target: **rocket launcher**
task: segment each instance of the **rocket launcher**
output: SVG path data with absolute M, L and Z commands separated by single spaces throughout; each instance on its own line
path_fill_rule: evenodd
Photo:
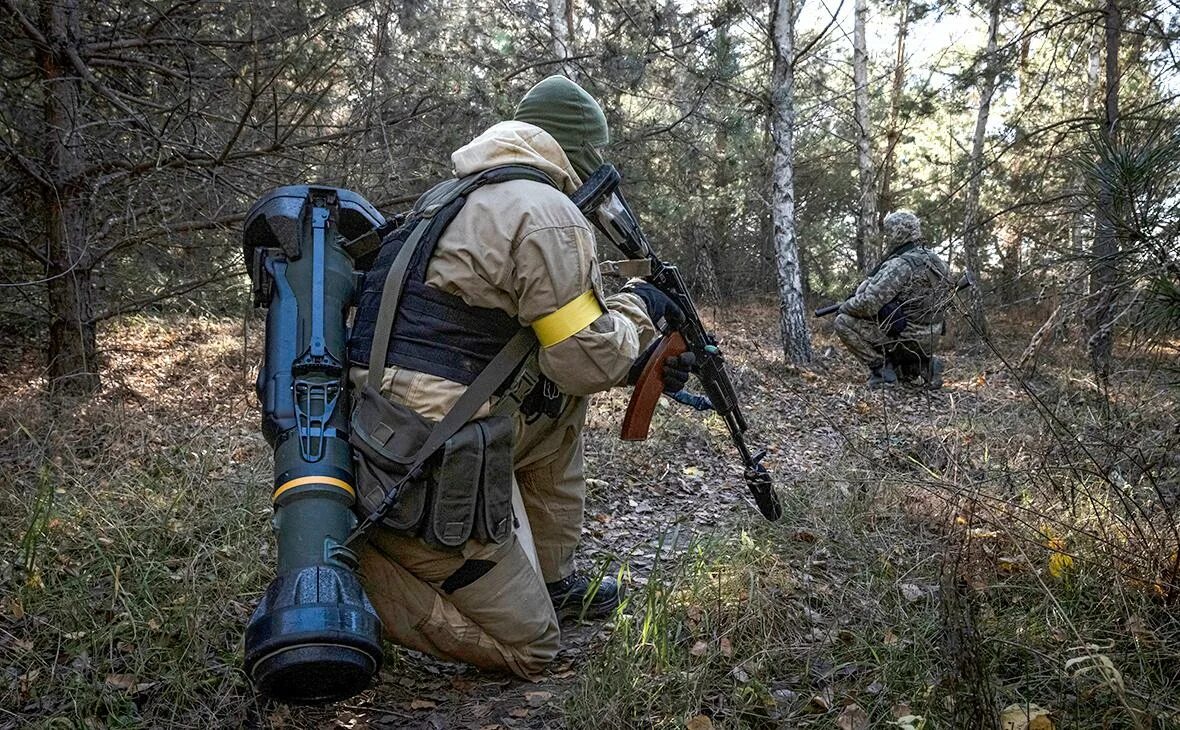
M 287 186 L 268 192 L 248 212 L 244 228 L 244 253 L 253 287 L 253 306 L 267 309 L 265 355 L 256 386 L 262 409 L 262 432 L 274 451 L 273 526 L 278 548 L 277 573 L 245 630 L 244 668 L 259 691 L 284 702 L 317 703 L 347 698 L 364 689 L 382 664 L 381 622 L 354 573 L 358 558 L 344 543 L 357 522 L 351 510 L 355 498 L 351 450 L 347 438 L 349 408 L 346 375 L 346 319 L 355 288 L 354 262 L 345 244 L 384 224 L 384 219 L 364 198 L 347 190 L 312 186 Z

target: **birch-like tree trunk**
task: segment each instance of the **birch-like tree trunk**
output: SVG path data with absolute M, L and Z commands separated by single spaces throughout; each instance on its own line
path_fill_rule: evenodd
M 854 115 L 857 128 L 857 163 L 859 192 L 855 249 L 857 267 L 862 272 L 866 272 L 870 266 L 867 251 L 877 238 L 876 193 L 872 159 L 867 66 L 868 62 L 865 25 L 867 12 L 867 0 L 856 0 L 854 30 L 853 65 L 855 90 L 854 97 Z
M 895 64 L 892 82 L 886 140 L 886 147 L 880 171 L 881 181 L 880 194 L 878 200 L 878 228 L 883 222 L 884 218 L 894 207 L 892 184 L 895 152 L 901 138 L 900 117 L 901 96 L 904 88 L 906 43 L 908 32 L 909 10 L 910 5 L 909 0 L 902 0 L 898 13 L 898 25 L 896 45 Z M 878 260 L 883 252 L 878 249 L 874 257 Z
M 1113 330 L 1118 280 L 1118 259 L 1120 248 L 1116 221 L 1114 180 L 1116 176 L 1114 170 L 1109 170 L 1099 179 L 1095 215 L 1095 231 L 1091 254 L 1090 297 L 1092 304 L 1087 314 L 1088 335 L 1087 350 L 1093 371 L 1100 382 L 1105 383 L 1110 373 L 1113 349 Z M 1106 0 L 1104 19 L 1105 45 L 1105 76 L 1104 121 L 1100 133 L 1103 145 L 1108 151 L 1117 142 L 1120 79 L 1119 74 L 1119 56 L 1122 19 L 1117 0 Z M 1112 156 L 1108 153 L 1104 164 L 1112 165 Z
M 552 38 L 554 56 L 562 61 L 559 66 L 561 73 L 571 79 L 577 80 L 577 69 L 569 59 L 573 56 L 572 48 L 573 26 L 573 0 L 549 0 L 549 27 Z
M 1071 229 L 1070 252 L 1072 259 L 1066 269 L 1068 280 L 1065 288 L 1075 302 L 1083 298 L 1087 290 L 1085 256 L 1089 236 L 1086 228 L 1087 218 L 1084 206 L 1079 202 L 1076 206 L 1071 218 Z M 1083 101 L 1083 110 L 1086 116 L 1093 112 L 1095 99 L 1099 86 L 1099 75 L 1101 63 L 1102 36 L 1100 30 L 1096 27 L 1089 51 L 1086 76 L 1085 97 Z M 1074 174 L 1069 188 L 1080 199 L 1086 190 L 1082 172 L 1079 168 Z
M 978 275 L 981 269 L 979 217 L 979 203 L 984 167 L 983 158 L 986 129 L 998 73 L 997 54 L 997 41 L 1000 11 L 1000 0 L 992 0 L 991 4 L 984 70 L 979 85 L 979 104 L 968 168 L 969 172 L 963 223 L 963 236 L 964 254 L 967 267 Z M 987 335 L 987 326 L 981 293 L 978 287 L 971 287 L 969 296 L 970 302 L 968 317 L 976 336 L 983 337 Z
M 795 211 L 793 137 L 795 119 L 794 98 L 794 25 L 797 12 L 795 0 L 775 0 L 772 23 L 774 57 L 771 96 L 771 132 L 774 148 L 772 182 L 772 216 L 780 305 L 780 328 L 786 362 L 805 365 L 812 360 L 812 348 L 805 312 L 800 255 L 795 226 Z

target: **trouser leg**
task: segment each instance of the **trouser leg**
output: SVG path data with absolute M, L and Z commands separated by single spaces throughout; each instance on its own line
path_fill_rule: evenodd
M 521 495 L 530 520 L 540 568 L 545 582 L 558 581 L 573 572 L 573 557 L 580 540 L 586 490 L 584 474 L 583 447 L 583 434 L 588 399 L 571 397 L 557 419 L 542 418 L 531 424 L 520 424 L 517 434 L 516 457 L 514 461 L 516 479 L 521 488 Z
M 842 313 L 837 315 L 834 325 L 837 335 L 846 348 L 862 363 L 869 366 L 878 365 L 883 362 L 883 354 L 881 350 L 885 337 L 878 326 L 874 321 L 860 319 Z
M 463 661 L 484 668 L 508 671 L 531 680 L 554 658 L 561 644 L 557 618 L 542 580 L 527 557 L 516 535 L 502 545 L 482 544 L 471 541 L 461 554 L 434 550 L 417 539 L 398 536 L 383 528 L 376 528 L 360 551 L 360 572 L 364 586 L 383 623 L 385 637 L 401 645 L 450 660 Z

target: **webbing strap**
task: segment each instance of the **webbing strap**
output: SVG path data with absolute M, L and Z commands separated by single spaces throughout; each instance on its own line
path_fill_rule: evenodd
M 378 308 L 369 359 L 367 383 L 379 393 L 393 326 L 402 289 L 404 285 L 410 261 L 414 252 L 422 242 L 425 233 L 432 223 L 428 218 L 417 221 L 414 230 L 402 246 L 391 265 L 384 282 L 381 299 Z
M 464 426 L 492 396 L 497 388 L 510 377 L 535 348 L 536 340 L 530 328 L 522 328 L 498 353 L 461 395 L 442 419 L 435 424 L 425 441 L 415 454 L 405 476 L 387 492 L 380 506 L 370 514 L 364 520 L 348 538 L 346 545 L 363 535 L 372 525 L 380 521 L 396 502 L 404 485 L 417 477 L 431 456 Z
M 592 290 L 588 290 L 555 311 L 534 321 L 531 326 L 542 347 L 547 348 L 564 341 L 597 320 L 604 313 L 600 303 Z

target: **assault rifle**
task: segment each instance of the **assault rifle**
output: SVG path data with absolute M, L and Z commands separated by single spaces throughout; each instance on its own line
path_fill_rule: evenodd
M 713 407 L 724 419 L 744 466 L 744 477 L 759 510 L 766 519 L 773 521 L 781 517 L 781 507 L 769 473 L 761 464 L 765 450 L 752 453 L 742 437 L 748 427 L 740 409 L 736 392 L 727 372 L 724 359 L 714 337 L 706 331 L 678 269 L 657 256 L 639 227 L 637 219 L 619 190 L 621 175 L 613 165 L 604 164 L 571 197 L 586 217 L 629 259 L 646 263 L 650 270 L 643 278 L 667 295 L 683 312 L 686 320 L 677 331 L 665 337 L 647 362 L 636 384 L 624 418 L 621 436 L 623 440 L 642 440 L 647 438 L 654 409 L 663 391 L 662 370 L 664 361 L 690 350 L 696 357 L 696 373 Z
M 823 317 L 837 312 L 843 303 L 853 295 L 851 295 L 842 301 L 820 307 L 814 310 L 815 317 Z M 956 285 L 955 289 L 955 293 L 969 287 L 976 286 L 976 281 L 974 276 L 969 270 L 961 276 Z

